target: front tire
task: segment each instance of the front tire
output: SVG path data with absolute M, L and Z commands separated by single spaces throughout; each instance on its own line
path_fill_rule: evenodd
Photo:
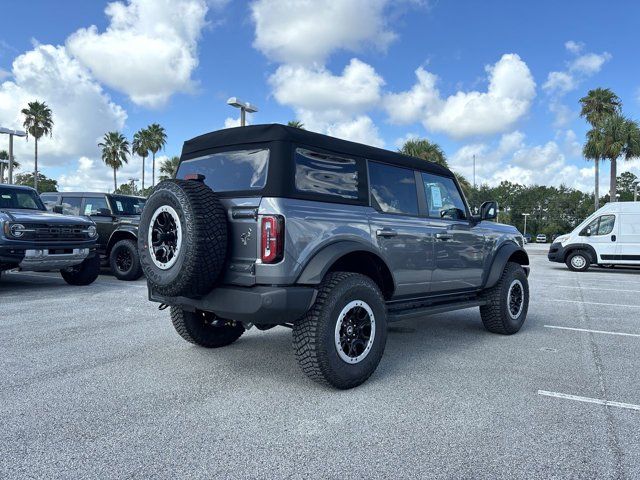
M 376 369 L 383 355 L 387 336 L 387 325 L 385 301 L 376 283 L 368 277 L 360 274 L 343 272 L 335 272 L 327 275 L 320 286 L 315 303 L 303 317 L 293 324 L 293 345 L 300 366 L 305 374 L 314 381 L 340 389 L 349 389 L 364 383 Z
M 76 286 L 84 286 L 92 284 L 99 276 L 101 267 L 99 254 L 95 254 L 94 256 L 86 259 L 80 264 L 60 271 L 62 277 L 68 284 Z
M 138 280 L 142 275 L 142 271 L 137 244 L 134 240 L 129 239 L 125 239 L 119 241 L 112 247 L 109 258 L 110 267 L 112 272 L 117 279 L 127 281 Z
M 579 272 L 583 272 L 589 269 L 591 262 L 589 256 L 586 252 L 579 250 L 572 252 L 566 258 L 565 262 L 568 268 L 573 271 Z
M 516 333 L 520 330 L 527 316 L 529 300 L 529 287 L 527 277 L 521 265 L 513 262 L 508 262 L 498 283 L 487 291 L 486 296 L 487 303 L 480 307 L 481 318 L 486 329 L 493 333 L 508 335 Z
M 207 348 L 217 348 L 229 345 L 236 341 L 243 334 L 245 330 L 242 324 L 217 318 L 213 313 L 199 311 L 197 312 L 189 312 L 177 307 L 171 306 L 171 319 L 174 327 L 180 336 L 189 342 Z

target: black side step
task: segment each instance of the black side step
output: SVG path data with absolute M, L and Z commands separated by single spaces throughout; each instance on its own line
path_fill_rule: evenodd
M 402 309 L 393 309 L 388 311 L 388 322 L 394 322 L 434 314 L 481 306 L 486 304 L 486 300 L 478 299 L 474 299 L 472 300 L 466 300 L 447 303 L 442 303 Z

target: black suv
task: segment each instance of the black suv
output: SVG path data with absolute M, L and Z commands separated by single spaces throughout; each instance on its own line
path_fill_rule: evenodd
M 453 172 L 441 166 L 397 153 L 280 125 L 258 125 L 220 130 L 185 142 L 176 179 L 161 182 L 147 201 L 140 223 L 139 244 L 141 263 L 148 282 L 150 299 L 171 308 L 171 319 L 178 333 L 188 341 L 208 348 L 229 345 L 253 325 L 263 330 L 280 324 L 293 329 L 293 345 L 303 371 L 314 380 L 340 388 L 351 388 L 365 381 L 377 367 L 385 347 L 388 323 L 413 317 L 477 306 L 486 329 L 498 334 L 515 334 L 527 317 L 529 258 L 523 248 L 523 238 L 515 227 L 495 223 L 497 203 L 483 203 L 479 215 L 472 215 Z
M 98 251 L 115 276 L 121 280 L 137 280 L 142 274 L 137 247 L 138 224 L 146 199 L 142 197 L 91 192 L 57 192 L 41 194 L 41 198 L 49 210 L 70 215 L 82 215 L 90 217 L 96 223 L 98 234 Z
M 9 185 L 0 185 L 0 273 L 5 270 L 16 269 L 27 271 L 43 271 L 60 270 L 62 276 L 67 283 L 74 285 L 87 285 L 95 281 L 100 272 L 100 261 L 95 249 L 97 234 L 95 223 L 86 217 L 74 216 L 65 216 L 48 212 L 34 189 L 28 187 Z

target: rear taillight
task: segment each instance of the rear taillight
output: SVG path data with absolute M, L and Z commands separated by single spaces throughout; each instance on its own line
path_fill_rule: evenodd
M 261 222 L 261 261 L 268 264 L 275 263 L 281 260 L 283 256 L 284 246 L 284 221 L 283 217 L 276 215 L 263 216 Z

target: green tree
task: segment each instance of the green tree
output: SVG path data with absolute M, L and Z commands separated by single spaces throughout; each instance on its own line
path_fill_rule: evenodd
M 132 154 L 136 154 L 142 158 L 142 174 L 141 178 L 142 186 L 142 190 L 146 189 L 145 188 L 145 160 L 148 155 L 151 148 L 151 135 L 147 129 L 142 129 L 134 134 L 133 141 L 131 146 Z
M 5 175 L 8 182 L 8 164 L 9 156 L 7 150 L 0 150 L 0 183 L 5 183 Z M 15 156 L 14 154 L 13 163 L 13 170 L 17 169 L 21 165 L 15 160 Z
M 105 134 L 103 139 L 104 140 L 97 145 L 102 149 L 102 159 L 104 163 L 113 169 L 114 187 L 115 192 L 117 189 L 116 171 L 122 167 L 124 163 L 128 163 L 129 143 L 125 137 L 119 132 L 113 131 Z
M 21 110 L 21 112 L 25 117 L 23 125 L 29 135 L 33 137 L 35 141 L 35 157 L 34 169 L 35 173 L 34 180 L 34 188 L 38 191 L 38 182 L 39 178 L 38 171 L 38 140 L 45 135 L 52 136 L 52 131 L 54 123 L 52 117 L 52 111 L 44 102 L 34 101 L 28 103 L 28 107 Z
M 152 187 L 155 186 L 155 156 L 157 152 L 165 147 L 167 138 L 166 132 L 164 128 L 159 124 L 155 123 L 150 125 L 147 129 L 150 139 L 149 149 L 152 153 Z
M 292 120 L 287 123 L 287 126 L 302 129 L 304 130 L 304 123 L 303 123 L 300 121 L 296 120 Z
M 598 149 L 603 152 L 603 157 L 609 160 L 611 164 L 610 181 L 610 190 L 609 195 L 611 201 L 617 201 L 617 160 L 621 157 L 626 160 L 640 156 L 640 127 L 637 122 L 628 119 L 619 114 L 615 114 L 606 118 L 601 125 L 602 134 L 599 138 Z
M 595 187 L 594 191 L 595 209 L 599 209 L 599 166 L 600 160 L 605 158 L 603 152 L 596 147 L 598 146 L 597 139 L 598 135 L 597 131 L 601 130 L 602 124 L 607 117 L 615 114 L 620 113 L 622 104 L 619 97 L 610 89 L 601 88 L 597 88 L 589 91 L 586 96 L 582 97 L 579 101 L 581 105 L 581 110 L 580 115 L 586 119 L 588 123 L 592 126 L 592 130 L 587 135 L 587 140 L 583 150 L 586 159 L 594 160 L 595 170 Z
M 160 179 L 161 181 L 174 178 L 178 168 L 180 157 L 176 156 L 167 159 L 161 162 L 160 169 Z
M 40 193 L 49 192 L 58 192 L 58 187 L 57 180 L 46 177 L 43 173 L 38 173 L 38 184 L 40 189 Z M 15 179 L 15 185 L 34 186 L 34 173 L 23 173 L 17 175 Z
M 115 191 L 116 194 L 127 195 L 138 195 L 139 193 L 133 182 L 128 182 L 130 183 L 125 183 L 120 185 Z

